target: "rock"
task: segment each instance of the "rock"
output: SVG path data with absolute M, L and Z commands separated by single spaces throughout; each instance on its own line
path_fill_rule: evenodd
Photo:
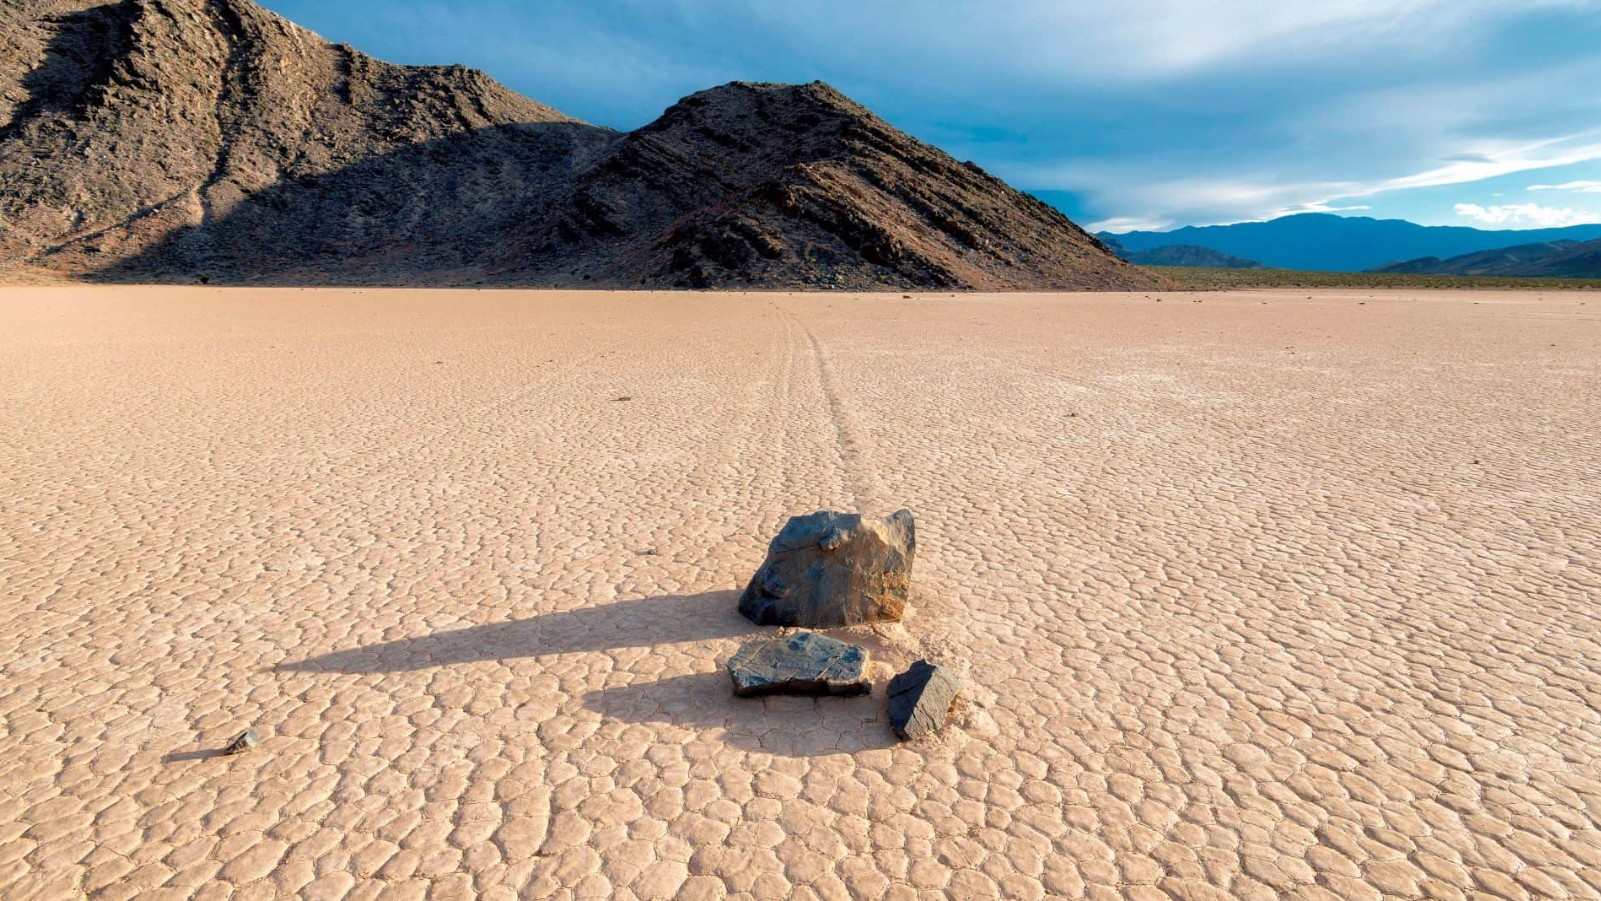
M 905 672 L 897 675 L 891 680 L 888 690 L 888 707 L 892 728 L 903 739 L 909 740 L 937 732 L 945 723 L 961 686 L 961 679 L 950 670 L 919 659 Z
M 758 625 L 828 628 L 866 623 L 901 620 L 907 600 L 915 551 L 915 532 L 912 512 L 903 509 L 885 518 L 824 511 L 791 518 L 770 544 L 767 556 L 740 598 L 739 611 Z
M 223 751 L 228 755 L 233 755 L 253 750 L 260 744 L 260 737 L 253 731 L 246 731 L 233 740 Z
M 735 695 L 746 697 L 773 694 L 824 695 L 854 696 L 869 693 L 871 685 L 864 675 L 868 656 L 863 648 L 814 633 L 803 632 L 791 635 L 745 642 L 726 664 L 733 682 Z

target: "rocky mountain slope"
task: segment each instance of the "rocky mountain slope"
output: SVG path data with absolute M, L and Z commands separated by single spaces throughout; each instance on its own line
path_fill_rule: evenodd
M 574 157 L 567 144 L 593 145 L 609 141 L 609 135 L 524 98 L 465 68 L 397 68 L 333 45 L 244 0 L 129 0 L 98 2 L 33 2 L 2 17 L 8 41 L 0 83 L 8 119 L 0 130 L 0 215 L 13 247 L 26 246 L 68 272 L 90 272 L 139 258 L 181 232 L 194 245 L 207 244 L 213 226 L 271 198 L 279 185 L 327 176 L 460 141 L 471 163 L 497 162 L 504 168 L 492 177 L 450 186 L 464 220 L 495 213 L 494 190 L 516 186 L 541 163 Z M 363 231 L 396 229 L 392 242 L 420 232 L 416 219 L 431 216 L 429 189 L 438 180 L 472 177 L 471 167 L 452 160 L 448 167 L 407 166 L 418 179 L 413 189 L 374 179 L 371 192 L 410 194 L 386 222 L 368 219 L 357 191 L 345 197 L 338 230 L 303 222 L 286 233 L 250 236 L 209 248 L 210 254 L 247 272 L 256 254 L 291 253 L 308 231 L 357 241 Z M 279 226 L 313 215 L 311 210 L 287 210 Z
M 1136 288 L 1159 284 L 1158 277 L 1125 263 L 1052 208 L 900 132 L 825 85 L 730 85 L 690 96 L 645 128 L 625 135 L 566 116 L 462 67 L 396 67 L 326 41 L 245 0 L 9 0 L 0 9 L 0 259 L 109 280 L 273 281 L 291 283 L 466 283 L 669 287 Z
M 1560 241 L 1525 244 L 1458 256 L 1443 260 L 1436 257 L 1426 257 L 1378 268 L 1375 272 L 1438 275 L 1591 278 L 1601 277 L 1601 240 L 1582 242 L 1561 239 Z

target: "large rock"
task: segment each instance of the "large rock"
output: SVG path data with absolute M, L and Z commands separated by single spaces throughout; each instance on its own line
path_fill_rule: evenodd
M 936 732 L 943 726 L 950 713 L 955 699 L 961 688 L 960 678 L 950 670 L 920 659 L 905 672 L 894 676 L 888 688 L 888 707 L 892 728 L 903 739 L 911 740 Z
M 741 596 L 739 611 L 758 625 L 828 628 L 867 623 L 901 620 L 907 600 L 916 545 L 912 512 L 904 509 L 884 518 L 826 511 L 791 518 L 771 543 L 765 560 Z
M 813 633 L 798 633 L 793 635 L 745 642 L 727 663 L 736 695 L 748 697 L 771 694 L 826 695 L 852 696 L 869 693 L 871 685 L 865 675 L 868 654 L 863 648 Z

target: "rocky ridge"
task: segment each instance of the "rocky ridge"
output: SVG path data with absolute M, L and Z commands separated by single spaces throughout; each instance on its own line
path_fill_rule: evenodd
M 1121 261 L 1056 210 L 904 134 L 827 85 L 732 84 L 686 97 L 648 126 L 626 134 L 583 122 L 514 93 L 474 69 L 391 65 L 323 39 L 245 0 L 13 0 L 0 15 L 0 262 L 113 281 L 245 281 L 299 284 L 508 284 L 536 286 L 1031 289 L 1121 289 L 1157 286 L 1159 277 Z
M 1551 242 L 1518 245 L 1463 255 L 1443 260 L 1437 257 L 1428 257 L 1392 264 L 1372 270 L 1381 273 L 1468 276 L 1590 278 L 1601 277 L 1601 240 L 1583 242 L 1560 240 Z

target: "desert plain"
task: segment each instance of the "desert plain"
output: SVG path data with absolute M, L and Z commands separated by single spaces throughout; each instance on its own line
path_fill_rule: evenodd
M 0 894 L 7 898 L 1128 898 L 1132 899 L 1601 897 L 1601 297 L 1591 293 L 1305 291 L 1051 295 L 641 293 L 28 286 L 0 290 Z M 904 624 L 834 631 L 871 649 L 877 688 L 864 699 L 733 698 L 722 664 L 741 640 L 765 632 L 739 617 L 734 601 L 785 517 L 824 508 L 887 512 L 905 505 L 919 517 L 915 594 Z M 934 739 L 897 743 L 883 712 L 887 677 L 920 656 L 959 668 L 968 686 L 953 723 Z M 216 754 L 246 727 L 263 738 L 253 753 Z

